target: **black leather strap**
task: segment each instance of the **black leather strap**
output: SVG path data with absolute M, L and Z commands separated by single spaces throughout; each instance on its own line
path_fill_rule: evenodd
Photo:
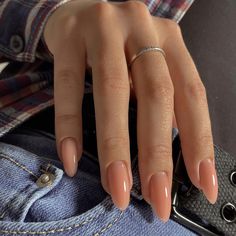
M 187 176 L 186 170 L 184 168 L 183 160 L 181 154 L 179 138 L 177 137 L 174 143 L 174 151 L 175 169 L 173 189 L 173 197 L 177 196 L 177 202 L 174 198 L 172 217 L 173 219 L 178 221 L 201 235 L 219 235 L 236 236 L 236 159 L 217 146 L 215 146 L 215 156 L 217 173 L 219 188 L 219 192 L 217 202 L 213 205 L 208 202 L 204 196 L 203 193 L 193 186 Z M 206 229 L 205 233 L 199 226 L 199 228 L 189 225 L 192 223 L 181 221 L 180 217 L 178 217 L 178 213 L 183 216 Z M 213 234 L 208 234 L 207 230 Z

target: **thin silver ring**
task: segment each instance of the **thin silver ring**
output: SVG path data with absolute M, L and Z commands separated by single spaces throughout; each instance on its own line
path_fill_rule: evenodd
M 158 52 L 160 52 L 165 58 L 166 56 L 166 55 L 163 49 L 162 48 L 150 46 L 151 47 L 147 47 L 143 48 L 136 54 L 132 57 L 131 61 L 128 66 L 129 66 L 130 69 L 135 60 L 145 53 L 153 51 Z

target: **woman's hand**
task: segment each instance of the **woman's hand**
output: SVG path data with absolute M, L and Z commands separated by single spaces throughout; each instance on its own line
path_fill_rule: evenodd
M 104 188 L 112 197 L 113 201 L 119 209 L 124 209 L 128 206 L 132 181 L 129 135 L 128 130 L 128 110 L 130 95 L 130 88 L 129 77 L 132 81 L 137 102 L 137 128 L 139 159 L 139 169 L 141 181 L 142 193 L 145 200 L 150 203 L 158 216 L 165 221 L 169 218 L 171 203 L 172 165 L 172 122 L 174 114 L 178 125 L 185 164 L 192 183 L 197 187 L 202 189 L 208 200 L 212 203 L 216 202 L 218 185 L 214 162 L 214 153 L 210 120 L 205 90 L 195 66 L 184 43 L 179 26 L 170 20 L 152 17 L 144 4 L 138 1 L 129 1 L 122 3 L 108 3 L 92 0 L 74 0 L 59 8 L 48 20 L 44 33 L 46 43 L 54 58 L 55 124 L 58 153 L 64 165 L 66 173 L 71 177 L 76 173 L 78 162 L 82 153 L 82 102 L 84 90 L 85 66 L 91 67 L 93 76 L 93 89 L 95 108 L 98 149 L 102 184 Z M 166 60 L 161 53 L 155 52 L 145 53 L 134 62 L 129 72 L 127 65 L 133 56 L 143 48 L 150 46 L 159 46 L 166 52 Z

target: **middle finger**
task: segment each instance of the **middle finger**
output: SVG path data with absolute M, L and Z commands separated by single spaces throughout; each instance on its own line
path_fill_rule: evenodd
M 93 77 L 93 89 L 96 121 L 97 139 L 99 159 L 101 174 L 101 178 L 104 189 L 111 194 L 113 201 L 117 207 L 123 210 L 129 205 L 130 190 L 132 185 L 132 179 L 130 157 L 130 149 L 128 125 L 128 111 L 130 88 L 126 61 L 123 44 L 123 40 L 121 34 L 117 33 L 106 35 L 109 30 L 103 30 L 101 25 L 101 29 L 98 27 L 99 32 L 93 32 L 97 35 L 100 35 L 95 46 L 95 43 L 89 48 L 88 55 L 92 55 L 91 62 Z M 108 24 L 104 27 L 109 27 Z

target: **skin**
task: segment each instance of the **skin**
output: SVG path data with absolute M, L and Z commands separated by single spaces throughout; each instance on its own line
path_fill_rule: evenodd
M 92 0 L 74 0 L 57 9 L 49 19 L 44 30 L 45 41 L 54 58 L 55 125 L 58 154 L 64 165 L 66 173 L 71 177 L 75 175 L 78 163 L 81 157 L 83 147 L 82 132 L 82 103 L 86 68 L 92 69 L 93 79 L 93 90 L 95 107 L 98 154 L 101 173 L 101 180 L 104 190 L 110 194 L 115 205 L 123 211 L 128 205 L 130 198 L 130 190 L 132 186 L 132 177 L 129 146 L 128 119 L 128 108 L 129 100 L 133 99 L 137 104 L 137 135 L 139 158 L 139 166 L 142 194 L 144 198 L 152 207 L 157 216 L 165 222 L 169 219 L 171 204 L 171 189 L 173 165 L 172 160 L 172 140 L 171 136 L 173 124 L 177 125 L 180 133 L 181 143 L 184 159 L 188 174 L 193 184 L 202 190 L 208 200 L 212 203 L 216 202 L 218 189 L 217 178 L 215 168 L 212 134 L 205 89 L 192 59 L 185 45 L 179 26 L 174 21 L 151 16 L 146 6 L 138 1 L 129 1 L 121 3 L 108 3 Z M 146 46 L 159 46 L 166 52 L 166 59 L 161 53 L 153 52 L 145 53 L 135 61 L 130 70 L 127 65 L 131 60 L 132 56 Z

